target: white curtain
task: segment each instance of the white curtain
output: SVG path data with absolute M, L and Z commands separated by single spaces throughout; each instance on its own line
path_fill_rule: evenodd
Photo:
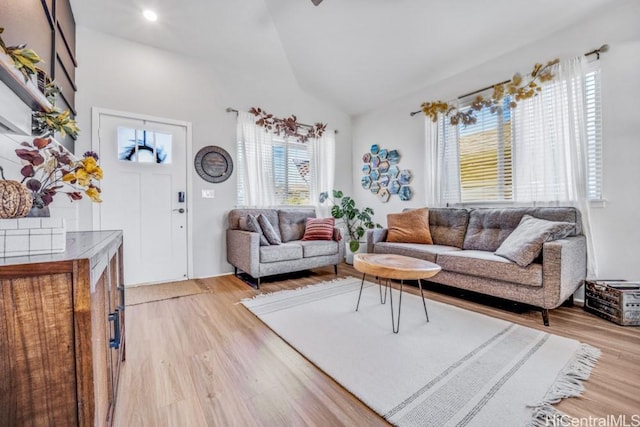
M 320 193 L 325 192 L 329 192 L 330 197 L 334 186 L 335 164 L 335 131 L 327 128 L 320 138 L 311 138 L 307 141 L 311 169 L 310 194 L 312 204 L 315 205 L 318 217 L 331 217 L 330 213 L 331 205 L 328 200 L 320 204 L 319 197 Z
M 425 173 L 426 201 L 426 206 L 431 207 L 440 207 L 442 202 L 441 195 L 441 163 L 439 162 L 438 135 L 438 122 L 433 122 L 430 117 L 425 116 L 425 153 L 426 157 L 425 161 L 426 167 Z
M 426 169 L 425 173 L 426 203 L 428 207 L 443 207 L 460 202 L 461 197 L 457 134 L 457 127 L 450 125 L 446 117 L 439 116 L 437 122 L 433 122 L 430 117 L 425 117 L 425 141 Z
M 513 150 L 514 201 L 540 205 L 572 205 L 578 208 L 582 214 L 583 230 L 588 242 L 588 268 L 590 277 L 597 277 L 596 256 L 591 236 L 590 213 L 587 186 L 587 143 L 585 117 L 585 77 L 586 57 L 580 56 L 562 62 L 554 67 L 555 80 L 544 85 L 539 95 L 521 103 L 512 110 L 513 130 L 515 136 Z
M 256 125 L 256 117 L 248 112 L 239 111 L 237 121 L 238 160 L 241 164 L 238 180 L 239 190 L 242 196 L 242 204 L 246 206 L 268 207 L 276 204 L 275 197 L 274 180 L 271 175 L 273 170 L 272 164 L 273 136 L 272 132 L 266 132 L 264 128 Z

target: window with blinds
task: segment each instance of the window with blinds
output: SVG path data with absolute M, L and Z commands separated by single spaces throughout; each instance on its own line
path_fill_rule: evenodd
M 273 146 L 272 161 L 275 195 L 277 204 L 284 205 L 310 205 L 310 166 L 308 150 L 306 144 L 295 142 L 278 142 Z
M 269 151 L 262 154 L 263 161 L 261 167 L 269 169 L 265 175 L 272 183 L 268 187 L 273 189 L 273 197 L 276 205 L 310 205 L 310 184 L 313 171 L 310 166 L 308 146 L 302 143 L 275 139 L 274 144 L 265 149 Z M 243 181 L 246 174 L 242 171 L 244 164 L 242 150 L 238 150 L 238 205 L 242 206 L 247 204 L 247 198 L 244 193 L 246 188 Z
M 503 201 L 512 199 L 511 112 L 509 106 L 510 98 L 506 97 L 499 109 L 493 114 L 489 108 L 484 108 L 476 113 L 477 121 L 474 125 L 461 126 L 458 132 L 458 141 L 460 184 L 460 194 L 462 202 L 484 201 Z
M 587 191 L 590 200 L 602 200 L 602 134 L 601 111 L 601 95 L 600 72 L 597 62 L 591 64 L 592 68 L 587 72 L 585 84 L 586 88 L 586 116 L 587 144 L 588 148 L 587 161 L 588 174 L 587 179 Z
M 443 198 L 446 203 L 508 202 L 514 200 L 514 177 L 520 172 L 520 177 L 528 175 L 528 171 L 514 171 L 514 144 L 528 145 L 531 141 L 523 140 L 518 141 L 512 119 L 512 112 L 508 105 L 510 100 L 507 96 L 498 112 L 492 113 L 487 107 L 476 113 L 477 121 L 474 125 L 451 126 L 446 118 L 440 117 L 438 125 L 439 152 L 442 157 L 443 173 Z M 585 94 L 586 104 L 585 119 L 586 123 L 588 152 L 587 161 L 587 191 L 590 200 L 602 200 L 602 135 L 601 126 L 600 71 L 597 63 L 592 63 L 586 75 L 586 89 Z M 554 183 L 538 182 L 523 183 L 521 178 L 519 186 L 526 187 L 552 186 Z M 545 118 L 546 123 L 538 124 L 548 129 L 554 127 L 553 118 Z M 546 149 L 530 147 L 543 155 Z M 553 147 L 546 147 L 552 153 L 547 155 L 553 156 Z M 547 102 L 559 101 L 551 99 Z

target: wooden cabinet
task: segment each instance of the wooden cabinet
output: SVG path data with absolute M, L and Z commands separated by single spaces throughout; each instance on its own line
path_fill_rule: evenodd
M 0 426 L 46 425 L 103 426 L 112 424 L 120 366 L 125 359 L 124 340 L 124 297 L 122 231 L 96 231 L 67 233 L 67 249 L 65 253 L 39 256 L 6 258 L 0 260 Z

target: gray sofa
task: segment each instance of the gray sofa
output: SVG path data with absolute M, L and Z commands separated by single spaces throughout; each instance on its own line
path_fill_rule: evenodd
M 528 207 L 530 208 L 482 209 L 434 208 L 429 210 L 429 227 L 434 245 L 386 242 L 387 229 L 367 230 L 367 250 L 371 253 L 399 254 L 434 262 L 441 266 L 442 271 L 429 280 L 434 282 L 532 305 L 542 309 L 543 323 L 548 326 L 548 310 L 559 306 L 568 299 L 572 301 L 573 294 L 583 283 L 587 271 L 586 239 L 582 233 L 580 211 L 569 207 Z M 575 223 L 575 227 L 568 237 L 558 240 L 545 242 L 540 256 L 525 268 L 493 253 L 517 226 L 525 213 L 541 219 Z
M 234 266 L 234 271 L 237 276 L 239 270 L 243 271 L 256 279 L 256 287 L 259 287 L 261 277 L 315 268 L 323 266 L 333 265 L 337 275 L 337 267 L 344 257 L 344 243 L 337 241 L 340 232 L 334 230 L 334 240 L 301 240 L 304 234 L 307 217 L 316 218 L 315 209 L 235 209 L 230 211 L 228 215 L 227 244 L 227 261 Z M 240 229 L 240 219 L 249 214 L 257 216 L 263 213 L 282 241 L 281 245 L 260 246 L 260 237 L 259 233 L 244 231 Z

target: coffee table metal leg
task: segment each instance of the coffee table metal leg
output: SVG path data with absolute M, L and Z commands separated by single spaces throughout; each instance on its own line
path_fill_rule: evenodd
M 402 300 L 402 296 L 403 280 L 401 280 L 400 287 L 400 291 L 398 307 L 397 326 L 396 324 L 393 307 L 393 300 L 392 296 L 393 292 L 391 286 L 389 290 L 390 295 L 391 307 L 392 329 L 394 333 L 398 333 L 399 329 L 400 321 L 401 310 Z
M 361 295 L 363 288 L 364 280 L 366 275 L 367 274 L 363 273 L 361 285 L 358 298 L 356 309 L 355 311 L 358 311 Z
M 421 293 L 423 304 L 427 322 L 429 322 L 429 317 L 427 311 L 426 304 L 423 291 L 423 288 L 421 284 L 421 279 L 418 279 L 419 286 Z
M 386 304 L 387 294 L 388 288 L 389 286 L 388 279 L 385 279 L 385 289 L 384 298 L 383 300 L 382 290 L 382 286 L 380 277 L 378 277 L 379 290 L 380 294 L 380 300 L 381 304 Z

